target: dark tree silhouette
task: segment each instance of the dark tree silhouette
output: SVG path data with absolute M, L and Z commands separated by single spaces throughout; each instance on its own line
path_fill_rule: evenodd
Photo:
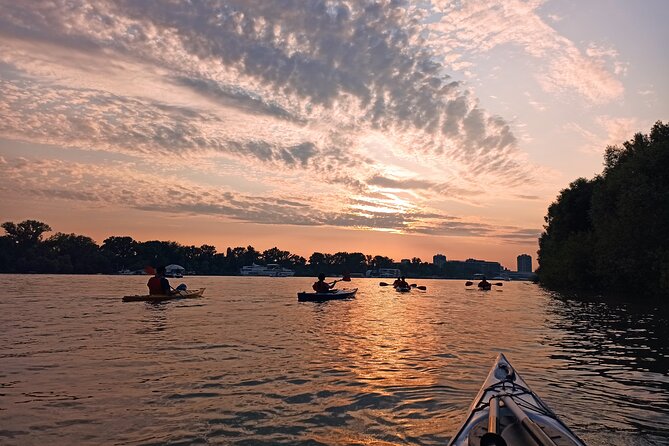
M 539 275 L 542 283 L 550 288 L 631 293 L 637 296 L 669 296 L 669 181 L 669 125 L 657 121 L 648 135 L 638 134 L 621 146 L 607 147 L 605 155 L 603 173 L 592 180 L 578 179 L 560 193 L 557 200 L 548 209 L 545 230 L 540 239 L 539 258 Z

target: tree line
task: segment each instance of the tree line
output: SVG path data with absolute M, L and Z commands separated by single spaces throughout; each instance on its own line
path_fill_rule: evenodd
M 603 172 L 592 179 L 579 178 L 561 191 L 556 201 L 549 206 L 543 233 L 540 238 L 538 256 L 540 281 L 547 287 L 560 290 L 586 291 L 595 293 L 612 292 L 634 296 L 669 296 L 669 125 L 658 121 L 647 135 L 639 133 L 621 146 L 611 146 L 606 149 Z
M 106 238 L 100 246 L 89 236 L 57 232 L 49 237 L 44 236 L 53 230 L 48 224 L 35 220 L 26 220 L 20 223 L 6 222 L 1 225 L 5 232 L 5 236 L 0 236 L 0 273 L 113 274 L 122 270 L 141 271 L 147 266 L 178 264 L 193 272 L 204 275 L 232 275 L 239 274 L 241 267 L 254 263 L 262 265 L 275 264 L 292 269 L 299 275 L 315 275 L 321 272 L 328 274 L 339 274 L 357 272 L 364 273 L 367 269 L 384 268 L 401 268 L 404 273 L 416 276 L 434 275 L 438 272 L 433 265 L 414 257 L 409 264 L 398 264 L 391 258 L 379 255 L 373 256 L 357 252 L 338 252 L 334 254 L 315 252 L 308 259 L 276 247 L 259 252 L 253 246 L 228 248 L 225 253 L 219 253 L 214 246 L 205 244 L 200 246 L 184 245 L 171 241 L 137 241 L 128 236 L 113 236 Z

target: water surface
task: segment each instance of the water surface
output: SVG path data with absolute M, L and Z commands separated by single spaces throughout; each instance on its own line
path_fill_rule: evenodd
M 309 288 L 313 278 L 188 277 L 189 288 L 206 287 L 205 298 L 156 304 L 120 302 L 121 295 L 144 292 L 147 276 L 32 276 L 0 275 L 0 399 L 0 443 L 13 445 L 48 444 L 165 444 L 444 445 L 458 426 L 499 351 L 504 352 L 525 379 L 569 426 L 590 445 L 669 445 L 669 334 L 666 317 L 622 304 L 586 303 L 551 296 L 533 284 L 512 281 L 488 293 L 465 289 L 463 281 L 411 280 L 427 287 L 427 292 L 400 294 L 369 279 L 355 279 L 350 285 L 360 288 L 356 300 L 298 304 L 295 292 Z

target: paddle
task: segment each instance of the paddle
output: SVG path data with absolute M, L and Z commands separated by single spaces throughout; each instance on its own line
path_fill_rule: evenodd
M 499 401 L 497 397 L 490 398 L 489 406 L 488 432 L 483 435 L 480 440 L 480 446 L 507 446 L 505 439 L 498 433 L 499 427 Z
M 185 295 L 181 292 L 187 290 L 180 290 L 176 288 L 175 288 L 170 285 L 171 290 L 176 294 L 180 294 L 178 295 L 183 296 Z
M 543 446 L 556 446 L 556 444 L 539 425 L 529 418 L 529 417 L 519 405 L 515 402 L 511 396 L 506 395 L 501 398 L 505 405 L 512 413 L 515 416 L 527 433 L 531 435 L 537 443 Z
M 340 279 L 335 280 L 329 284 L 331 285 L 329 286 L 334 286 L 337 282 L 341 281 L 350 282 L 351 280 L 350 276 L 348 274 L 344 274 L 342 278 Z

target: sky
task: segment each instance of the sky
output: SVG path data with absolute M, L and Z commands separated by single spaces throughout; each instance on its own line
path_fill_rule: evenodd
M 128 235 L 138 240 L 172 240 L 184 244 L 213 244 L 219 249 L 251 245 L 261 251 L 275 246 L 307 257 L 312 253 L 345 251 L 429 261 L 439 252 L 450 260 L 487 259 L 516 270 L 516 256 L 526 252 L 535 258 L 547 208 L 571 181 L 601 173 L 605 147 L 629 140 L 637 132 L 647 133 L 655 121 L 669 121 L 669 60 L 667 54 L 669 3 L 663 0 L 519 1 L 418 1 L 240 0 L 218 1 L 95 1 L 58 0 L 29 2 L 0 1 L 0 221 L 34 219 L 48 223 L 55 232 L 86 234 L 101 244 L 106 237 Z

